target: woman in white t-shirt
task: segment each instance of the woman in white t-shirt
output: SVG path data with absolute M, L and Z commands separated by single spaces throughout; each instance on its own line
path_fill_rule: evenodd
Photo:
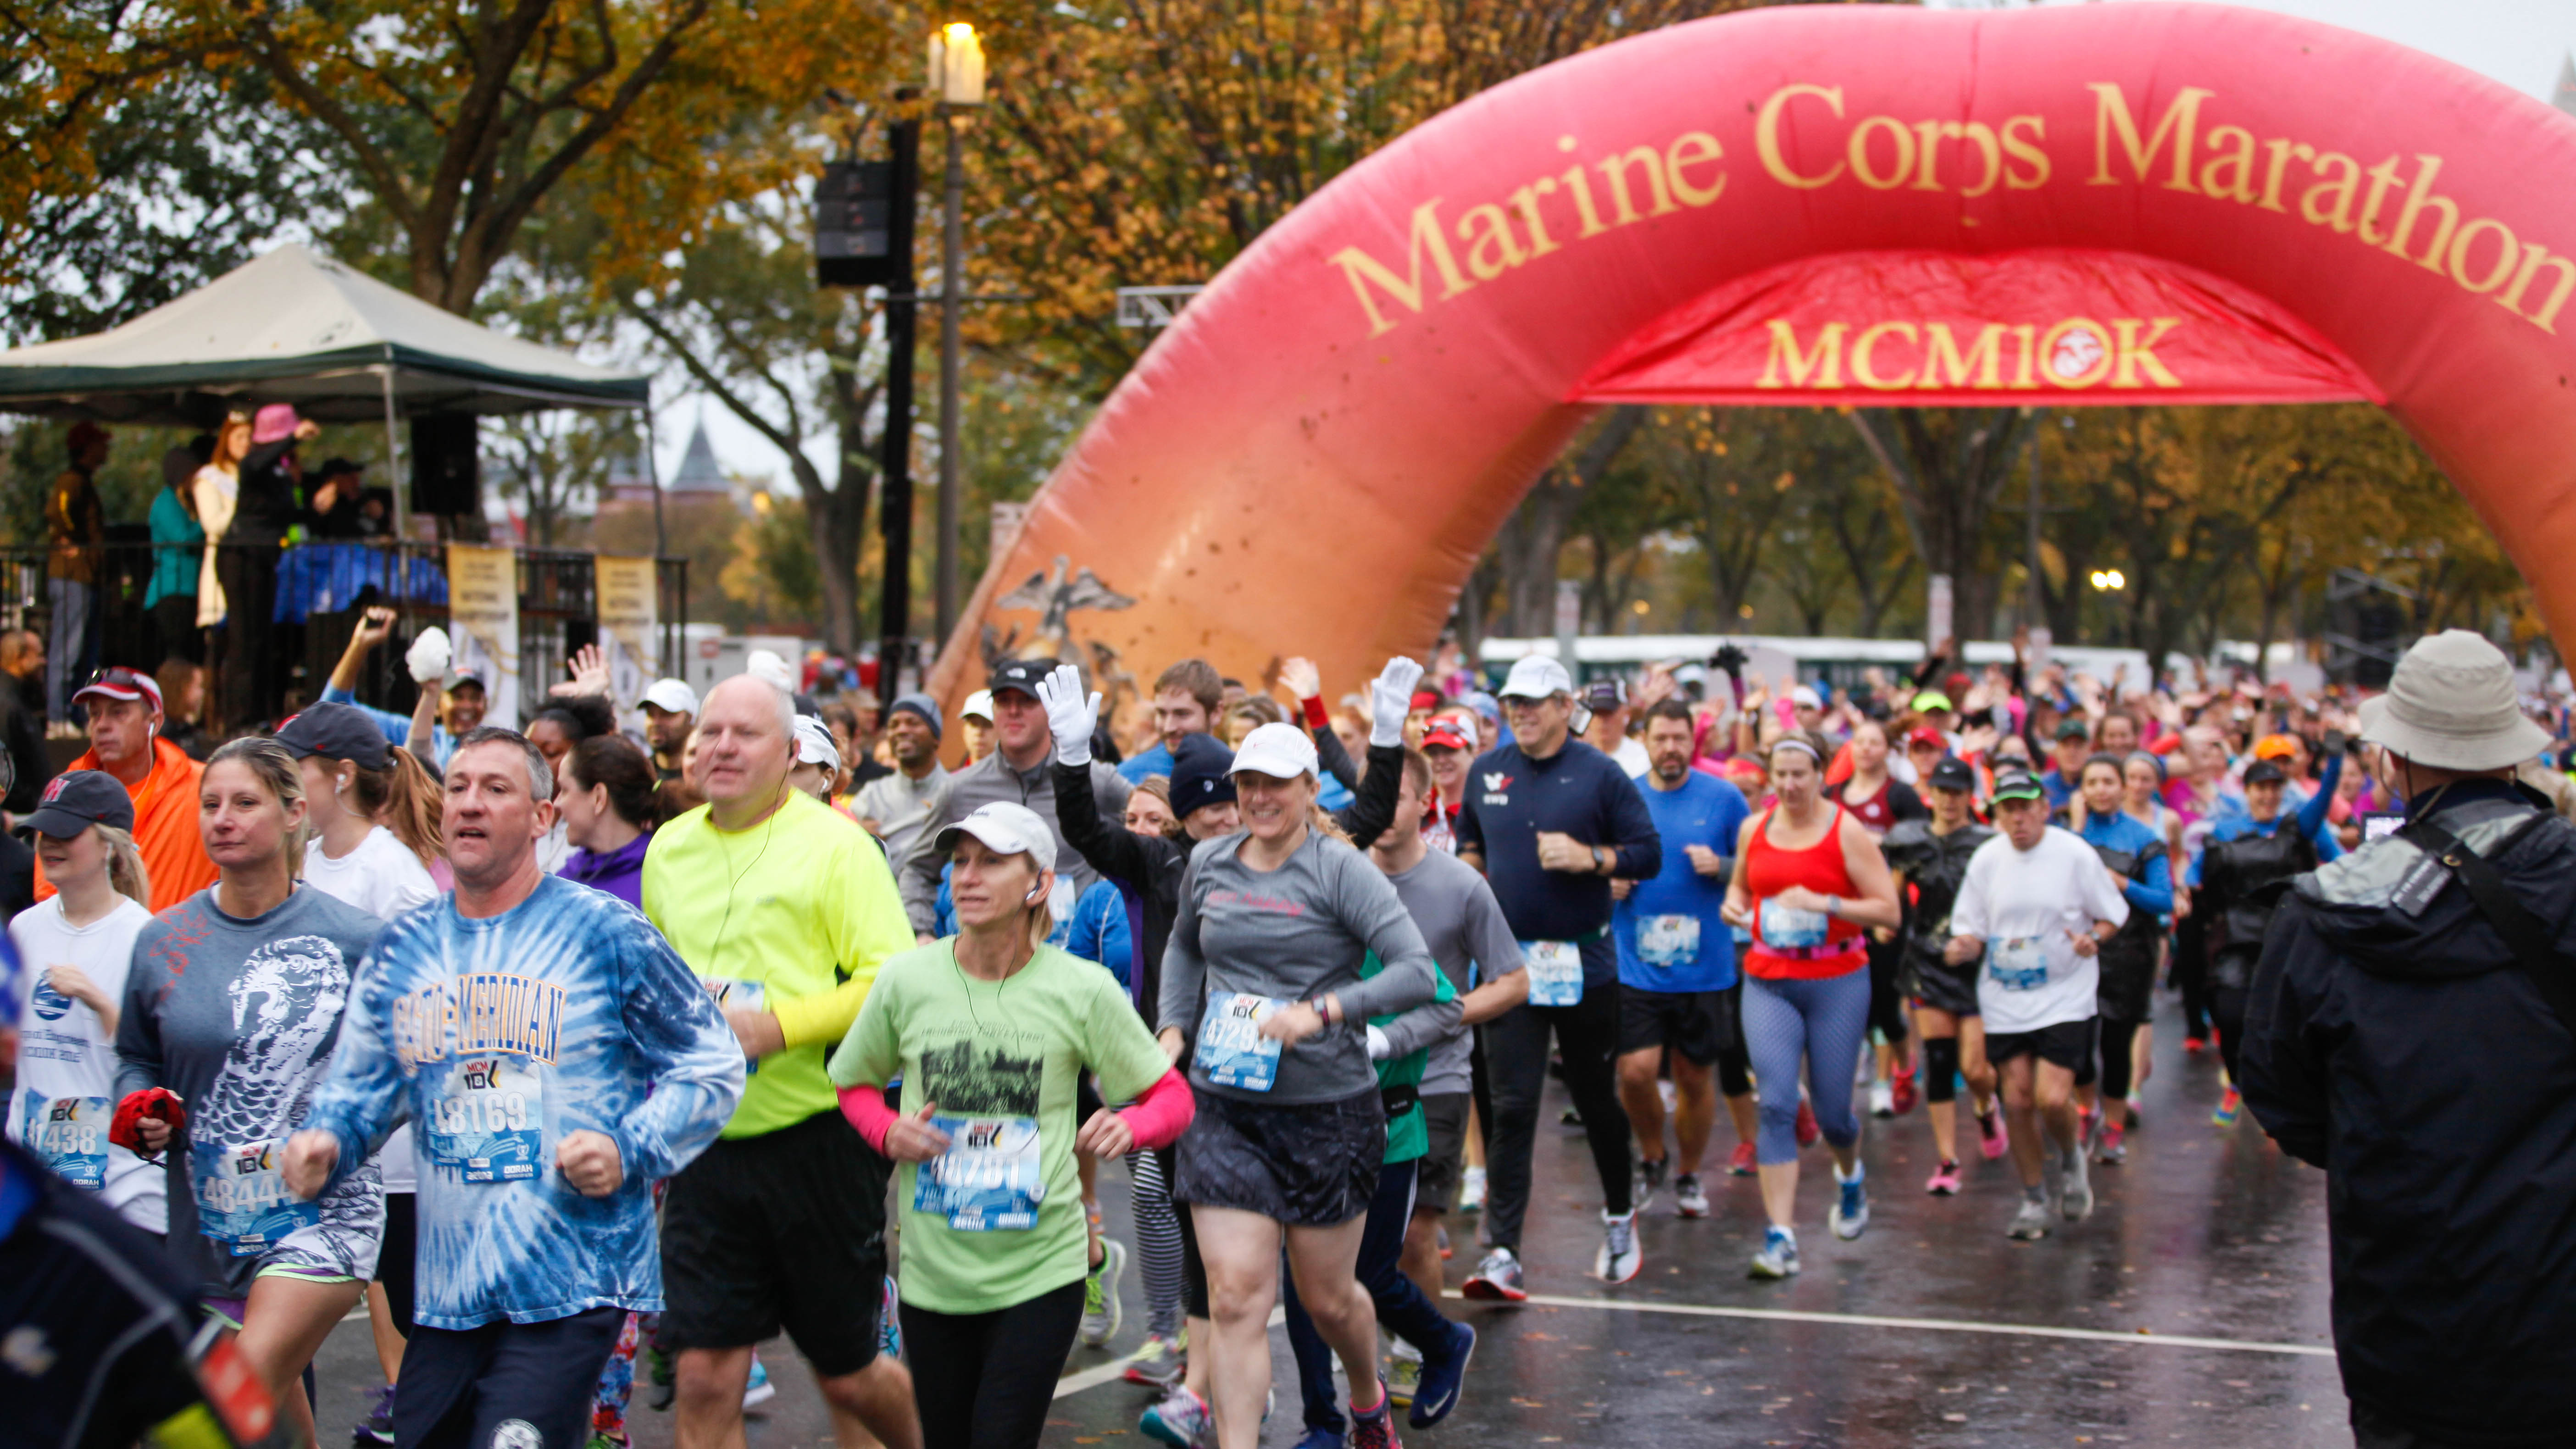
M 49 782 L 39 807 L 23 822 L 36 831 L 36 852 L 58 893 L 15 916 L 8 928 L 25 970 L 15 1099 L 6 1130 L 69 1182 L 101 1192 L 102 1202 L 136 1227 L 160 1236 L 167 1231 L 166 1173 L 108 1139 L 118 1061 L 114 1041 L 135 937 L 150 919 L 148 875 L 130 835 L 135 813 L 124 786 L 102 771 L 75 771 Z
M 373 719 L 355 706 L 325 702 L 289 718 L 276 737 L 298 759 L 305 786 L 311 843 L 304 856 L 304 882 L 387 923 L 442 895 L 427 866 L 442 852 L 437 787 L 423 766 L 403 748 L 389 744 Z M 392 1443 L 391 1397 L 411 1321 L 417 1175 L 410 1128 L 398 1127 L 378 1154 L 386 1195 L 386 1228 L 368 1301 L 376 1349 L 387 1382 L 358 1431 L 375 1442 Z

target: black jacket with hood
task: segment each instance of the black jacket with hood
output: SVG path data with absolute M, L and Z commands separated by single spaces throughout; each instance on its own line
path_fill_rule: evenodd
M 2392 835 L 2298 879 L 2270 924 L 2248 1002 L 2241 1085 L 2246 1103 L 2286 1153 L 2328 1170 L 2334 1331 L 2347 1394 L 2430 1440 L 2463 1447 L 2565 1444 L 2576 1430 L 2576 1041 L 2459 882 L 2410 842 Z M 2432 802 L 2433 819 L 2499 868 L 2514 894 L 2546 929 L 2565 969 L 2576 970 L 2576 830 L 2553 817 L 2533 822 L 2537 797 L 2499 780 L 2458 782 Z

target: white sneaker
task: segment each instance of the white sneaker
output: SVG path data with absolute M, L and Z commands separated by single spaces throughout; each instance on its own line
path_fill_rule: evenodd
M 1871 1116 L 1882 1119 L 1890 1119 L 1895 1115 L 1892 1083 L 1885 1081 L 1876 1081 L 1869 1088 L 1869 1103 Z
M 1485 1203 L 1487 1184 L 1487 1169 L 1477 1166 L 1469 1166 L 1464 1169 L 1458 1208 L 1460 1212 L 1480 1212 Z
M 2069 1158 L 2061 1160 L 2061 1214 L 2066 1221 L 2079 1222 L 2088 1217 L 2094 1206 L 2094 1195 L 2090 1186 L 2086 1155 L 2080 1150 Z
M 1614 1216 L 1605 1209 L 1602 1214 L 1606 1237 L 1596 1256 L 1595 1275 L 1607 1283 L 1622 1284 L 1634 1278 L 1642 1266 L 1642 1252 L 1637 1243 L 1635 1231 L 1635 1212 Z

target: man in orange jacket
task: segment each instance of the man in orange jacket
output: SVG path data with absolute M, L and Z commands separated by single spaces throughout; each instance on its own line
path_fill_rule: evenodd
M 120 665 L 101 670 L 73 695 L 73 702 L 87 704 L 89 749 L 68 766 L 69 770 L 104 770 L 125 785 L 135 809 L 133 837 L 150 876 L 150 908 L 157 912 L 212 884 L 218 871 L 204 849 L 198 827 L 198 787 L 203 767 L 158 734 L 162 721 L 162 697 L 152 676 Z M 40 901 L 56 893 L 38 862 L 34 897 Z

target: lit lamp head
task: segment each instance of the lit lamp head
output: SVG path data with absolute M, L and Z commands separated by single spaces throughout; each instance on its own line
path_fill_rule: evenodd
M 977 107 L 984 103 L 985 65 L 980 39 L 970 23 L 950 23 L 932 34 L 928 42 L 928 90 L 945 107 Z

